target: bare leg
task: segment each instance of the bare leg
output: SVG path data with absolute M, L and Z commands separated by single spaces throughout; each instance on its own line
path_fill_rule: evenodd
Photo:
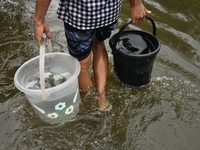
M 83 91 L 81 92 L 87 92 L 92 86 L 92 81 L 90 77 L 89 71 L 90 63 L 91 65 L 92 51 L 87 58 L 81 61 L 80 62 L 81 68 L 80 73 L 78 77 L 79 84 L 79 88 Z
M 108 111 L 112 109 L 112 106 L 108 101 L 105 96 L 105 88 L 107 79 L 108 71 L 108 57 L 104 42 L 97 40 L 95 40 L 93 47 L 93 67 L 95 79 L 96 85 L 97 85 L 97 89 L 99 94 L 98 102 L 99 106 L 99 110 L 102 111 Z

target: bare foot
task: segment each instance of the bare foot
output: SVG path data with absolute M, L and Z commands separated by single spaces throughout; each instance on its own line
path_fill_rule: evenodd
M 112 106 L 106 98 L 105 96 L 99 96 L 98 101 L 99 109 L 100 111 L 109 112 L 112 108 Z

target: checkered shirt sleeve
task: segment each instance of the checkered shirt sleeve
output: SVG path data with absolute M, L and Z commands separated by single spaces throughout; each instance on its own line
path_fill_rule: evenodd
M 76 28 L 84 30 L 91 29 L 93 29 L 105 26 L 110 24 L 116 21 L 119 17 L 120 12 L 122 3 L 122 0 L 60 0 L 60 1 L 57 13 L 59 18 L 63 20 L 67 23 L 71 25 Z

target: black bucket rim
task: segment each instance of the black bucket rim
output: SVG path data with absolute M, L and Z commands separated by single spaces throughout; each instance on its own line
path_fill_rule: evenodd
M 140 33 L 140 34 L 137 35 L 141 35 L 141 33 L 145 34 L 146 34 L 152 37 L 152 39 L 153 37 L 156 42 L 157 40 L 158 45 L 156 49 L 152 52 L 146 54 L 132 55 L 127 55 L 123 53 L 120 51 L 118 51 L 112 48 L 114 45 L 116 46 L 115 42 L 112 40 L 119 35 L 116 34 L 114 35 L 110 38 L 109 43 L 110 46 L 112 50 L 112 53 L 118 53 L 126 57 L 136 57 L 138 58 L 145 57 L 158 53 L 160 49 L 161 45 L 159 41 L 156 37 L 156 36 L 150 33 L 145 31 L 135 30 L 127 30 L 123 31 L 122 35 L 127 32 L 130 32 L 128 33 L 132 32 L 136 33 Z

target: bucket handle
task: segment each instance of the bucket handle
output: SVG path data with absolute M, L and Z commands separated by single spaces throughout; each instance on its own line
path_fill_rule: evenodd
M 144 17 L 146 18 L 151 22 L 153 31 L 152 33 L 155 37 L 156 35 L 156 26 L 154 22 L 150 17 L 146 16 Z M 117 34 L 118 34 L 118 38 L 119 37 L 128 25 L 132 23 L 132 20 L 129 21 L 125 24 L 124 24 L 120 30 Z
M 39 64 L 39 69 L 40 81 L 41 89 L 41 93 L 40 95 L 43 100 L 46 100 L 48 98 L 49 94 L 47 91 L 46 89 L 45 91 L 45 87 L 44 72 L 44 66 L 45 62 L 44 64 L 45 58 L 45 53 L 46 39 L 47 41 L 46 35 L 43 35 L 42 40 L 40 47 L 40 51 Z

